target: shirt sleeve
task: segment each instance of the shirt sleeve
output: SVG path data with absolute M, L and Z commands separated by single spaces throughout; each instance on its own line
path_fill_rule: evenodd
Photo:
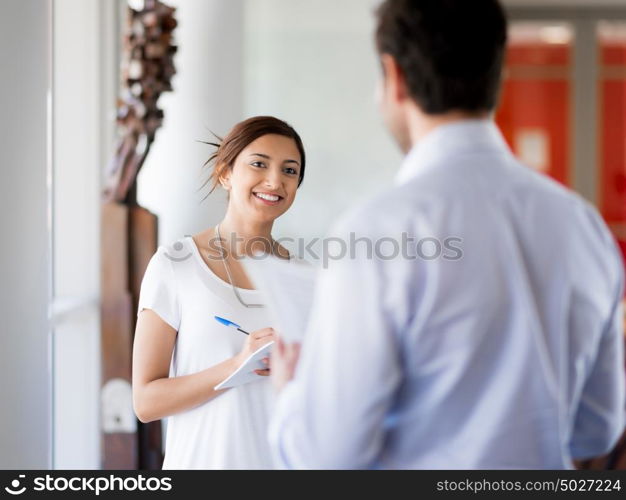
M 385 293 L 384 276 L 380 261 L 359 252 L 329 263 L 328 269 L 321 271 L 316 289 L 310 324 L 307 329 L 294 379 L 288 383 L 278 398 L 269 431 L 269 438 L 277 465 L 282 468 L 314 469 L 321 468 L 343 469 L 372 467 L 378 461 L 385 439 L 385 420 L 389 413 L 395 391 L 401 381 L 401 371 L 398 349 L 392 325 L 386 316 L 381 296 Z M 334 233 L 342 236 L 343 232 L 339 229 Z M 339 240 L 347 241 L 344 234 Z
M 178 332 L 180 325 L 180 310 L 176 282 L 172 262 L 167 256 L 163 248 L 161 246 L 150 260 L 144 275 L 141 286 L 137 315 L 144 309 L 151 309 L 164 321 Z
M 624 282 L 621 258 L 616 258 L 617 263 L 615 267 L 618 278 L 618 282 L 613 299 L 613 304 L 599 343 L 595 360 L 584 386 L 575 420 L 570 447 L 572 456 L 579 459 L 590 458 L 608 453 L 616 444 L 624 430 L 626 419 L 626 374 L 624 370 L 624 332 L 622 299 Z

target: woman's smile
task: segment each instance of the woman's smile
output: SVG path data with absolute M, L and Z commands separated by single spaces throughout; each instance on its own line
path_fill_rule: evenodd
M 266 205 L 273 206 L 278 205 L 283 199 L 283 197 L 279 195 L 266 192 L 258 191 L 253 193 L 254 197 L 260 202 Z

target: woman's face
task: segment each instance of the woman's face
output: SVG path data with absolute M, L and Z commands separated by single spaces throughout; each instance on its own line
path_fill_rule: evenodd
M 251 218 L 261 222 L 271 222 L 287 211 L 295 199 L 301 166 L 300 154 L 294 140 L 285 136 L 274 134 L 270 134 L 259 137 L 242 150 L 235 160 L 233 168 L 228 170 L 222 180 L 222 184 L 230 192 L 229 209 L 235 209 L 237 213 L 247 218 Z

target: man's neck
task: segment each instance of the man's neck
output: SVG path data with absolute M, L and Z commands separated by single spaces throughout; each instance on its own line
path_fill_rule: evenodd
M 417 109 L 408 113 L 408 128 L 411 147 L 415 146 L 421 139 L 438 127 L 452 123 L 470 120 L 487 119 L 492 117 L 492 112 L 475 112 L 453 111 L 442 114 L 433 115 L 425 114 L 421 110 Z

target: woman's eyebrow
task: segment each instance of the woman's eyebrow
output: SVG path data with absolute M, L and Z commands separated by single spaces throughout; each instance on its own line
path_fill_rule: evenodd
M 271 158 L 270 156 L 262 153 L 251 153 L 250 156 L 257 156 L 270 160 Z M 282 163 L 294 163 L 298 165 L 300 165 L 300 164 L 297 160 L 291 159 L 287 159 Z

